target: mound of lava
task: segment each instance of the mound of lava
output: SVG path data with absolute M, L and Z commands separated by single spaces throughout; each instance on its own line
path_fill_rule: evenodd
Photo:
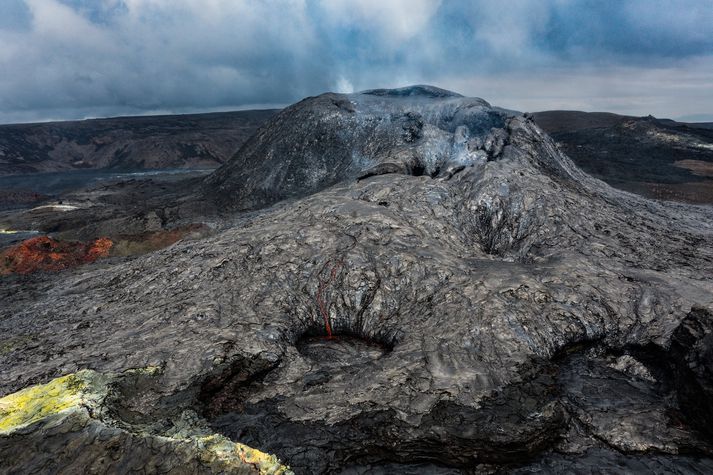
M 29 239 L 0 253 L 0 276 L 13 273 L 26 274 L 38 271 L 57 271 L 96 261 L 99 258 L 108 256 L 114 242 L 107 238 L 99 238 L 90 243 L 66 241 L 60 241 L 43 236 Z

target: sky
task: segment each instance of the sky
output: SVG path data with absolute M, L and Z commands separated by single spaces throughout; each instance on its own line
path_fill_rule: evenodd
M 495 105 L 522 111 L 565 109 L 611 112 L 713 122 L 713 0 L 195 0 L 0 0 L 0 123 L 25 122 L 115 116 L 282 107 L 304 97 L 328 91 L 344 92 L 427 83 L 471 96 L 481 97 Z

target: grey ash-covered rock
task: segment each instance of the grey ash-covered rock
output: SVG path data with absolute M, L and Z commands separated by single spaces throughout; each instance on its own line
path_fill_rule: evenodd
M 298 473 L 443 473 L 622 470 L 704 472 L 711 470 L 711 362 L 713 331 L 713 209 L 652 201 L 614 189 L 580 171 L 529 118 L 490 107 L 486 102 L 426 87 L 348 95 L 328 94 L 304 100 L 277 115 L 202 187 L 205 194 L 233 209 L 254 209 L 285 198 L 295 198 L 235 217 L 230 228 L 205 240 L 183 243 L 127 263 L 28 280 L 8 277 L 1 285 L 0 332 L 6 341 L 0 366 L 0 395 L 84 367 L 107 373 L 154 365 L 162 369 L 136 396 L 116 403 L 127 426 L 151 434 L 172 433 L 188 419 L 248 445 L 278 456 Z

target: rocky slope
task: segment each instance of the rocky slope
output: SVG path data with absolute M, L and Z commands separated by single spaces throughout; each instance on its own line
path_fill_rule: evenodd
M 574 111 L 546 111 L 533 114 L 536 123 L 555 139 L 570 158 L 586 172 L 616 187 L 652 198 L 672 200 L 703 204 L 713 203 L 713 132 L 709 123 L 681 123 L 670 120 L 647 117 L 638 118 L 607 113 L 589 113 Z
M 2 280 L 0 395 L 86 368 L 105 374 L 127 374 L 133 368 L 157 368 L 111 400 L 111 423 L 139 440 L 168 440 L 177 434 L 216 433 L 279 457 L 297 473 L 443 473 L 600 471 L 707 472 L 713 467 L 710 426 L 713 419 L 713 209 L 655 202 L 612 188 L 580 171 L 530 119 L 494 108 L 483 101 L 424 86 L 347 95 L 329 94 L 304 100 L 275 116 L 235 158 L 203 183 L 201 199 L 242 211 L 224 231 L 200 241 L 180 243 L 143 258 L 112 266 L 95 265 L 61 275 L 11 276 Z M 67 433 L 62 441 L 83 446 L 84 465 L 107 457 L 109 446 Z M 42 429 L 32 426 L 0 436 L 0 453 L 14 453 Z M 118 460 L 152 442 L 111 446 Z M 17 467 L 17 461 L 0 458 L 0 468 Z M 122 472 L 121 464 L 109 462 L 108 470 Z
M 271 110 L 248 111 L 190 115 L 127 117 L 51 123 L 0 125 L 0 175 L 61 171 L 92 168 L 131 169 L 181 168 L 213 168 L 225 162 L 261 124 L 276 112 Z

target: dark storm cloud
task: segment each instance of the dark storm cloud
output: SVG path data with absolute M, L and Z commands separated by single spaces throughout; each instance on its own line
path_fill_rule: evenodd
M 602 1 L 570 0 L 531 1 L 329 0 L 319 1 L 175 0 L 3 0 L 0 21 L 0 122 L 126 114 L 223 109 L 285 103 L 328 90 L 347 90 L 396 86 L 411 83 L 431 83 L 485 98 L 498 105 L 525 110 L 553 108 L 604 109 L 635 114 L 706 116 L 713 111 L 713 12 L 710 1 Z

